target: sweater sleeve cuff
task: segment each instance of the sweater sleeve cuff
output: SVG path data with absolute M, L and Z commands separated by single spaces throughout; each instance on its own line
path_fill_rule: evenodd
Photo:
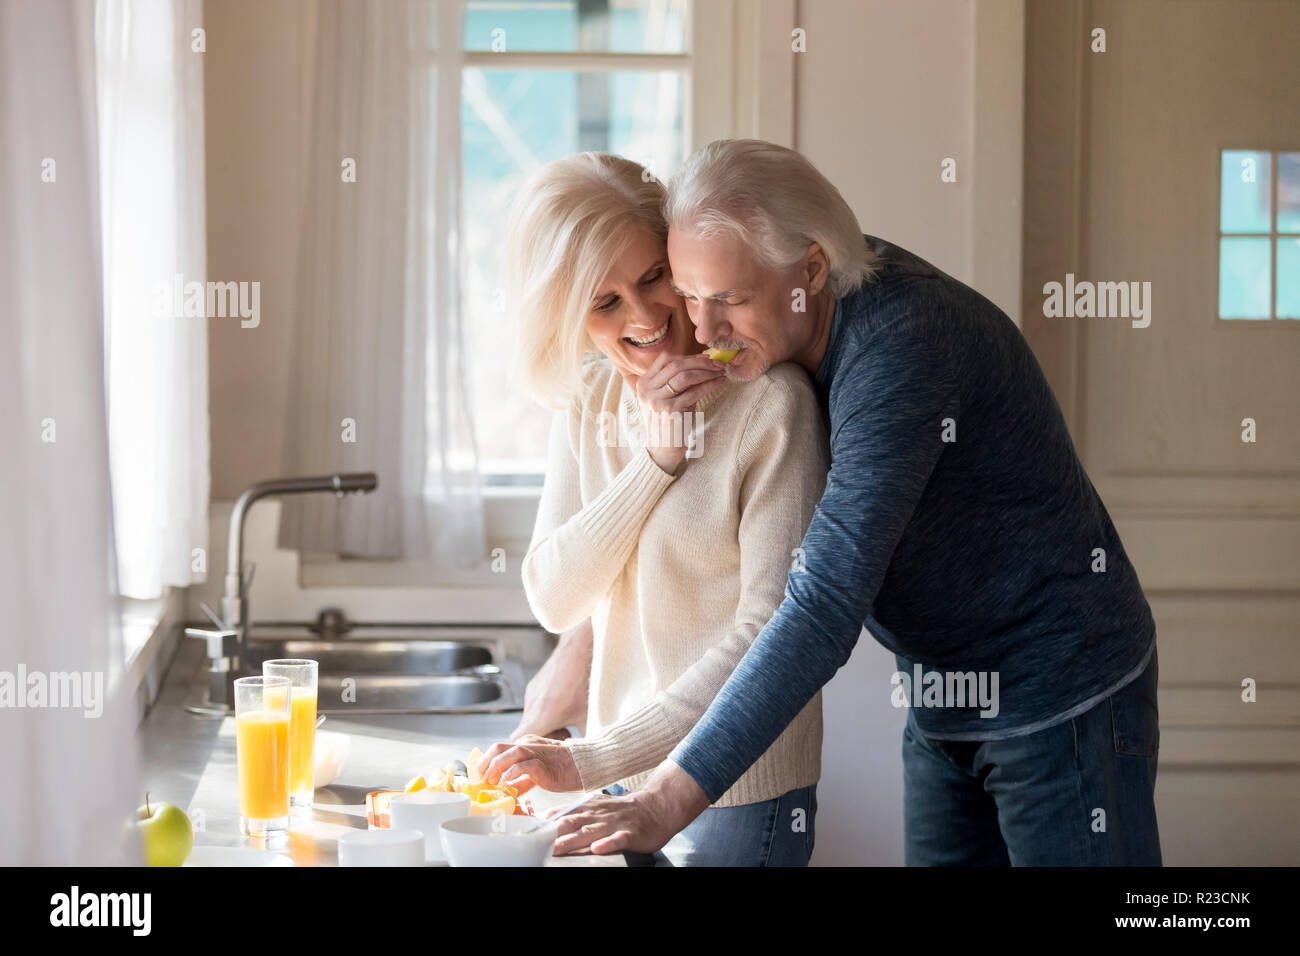
M 644 706 L 596 737 L 565 740 L 565 745 L 570 751 L 579 774 L 584 792 L 599 789 L 658 765 L 667 755 L 675 743 L 683 737 L 686 729 L 676 733 L 663 708 L 656 701 Z

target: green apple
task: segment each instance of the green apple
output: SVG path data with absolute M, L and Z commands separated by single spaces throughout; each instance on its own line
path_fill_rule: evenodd
M 138 809 L 135 824 L 140 833 L 146 865 L 153 867 L 180 866 L 185 862 L 193 846 L 194 834 L 191 822 L 183 810 L 166 802 L 150 802 L 146 793 L 146 803 Z

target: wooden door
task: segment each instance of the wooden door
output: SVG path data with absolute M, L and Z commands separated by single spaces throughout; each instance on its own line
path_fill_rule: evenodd
M 1144 585 L 1158 625 L 1162 743 L 1157 798 L 1165 860 L 1168 865 L 1300 863 L 1300 488 L 1300 319 L 1228 320 L 1219 318 L 1220 174 L 1224 149 L 1300 152 L 1300 2 L 1266 0 L 1035 0 L 1027 8 L 1026 83 L 1024 330 L 1052 381 L 1091 479 L 1109 508 Z M 1043 285 L 1068 279 L 1078 282 L 1150 282 L 1149 325 L 1122 317 L 1045 317 Z M 1255 681 L 1255 702 L 1243 701 L 1243 680 Z M 1097 29 L 1104 29 L 1105 51 L 1094 50 Z M 1297 282 L 1293 269 L 1275 273 L 1280 281 Z M 1252 419 L 1255 441 L 1242 439 Z

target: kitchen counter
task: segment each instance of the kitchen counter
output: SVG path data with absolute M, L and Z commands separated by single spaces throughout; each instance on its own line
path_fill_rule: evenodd
M 471 749 L 506 739 L 518 721 L 519 713 L 481 714 L 355 716 L 345 719 L 331 713 L 321 729 L 350 735 L 350 752 L 335 782 L 317 789 L 311 815 L 294 816 L 288 841 L 268 848 L 264 841 L 239 834 L 234 719 L 201 717 L 185 711 L 183 703 L 192 683 L 206 666 L 199 642 L 183 640 L 166 675 L 159 697 L 140 727 L 145 786 L 154 800 L 165 800 L 187 809 L 195 825 L 195 848 L 249 848 L 287 857 L 297 866 L 337 866 L 337 839 L 351 828 L 367 828 L 363 797 L 370 790 L 401 788 L 409 778 L 455 759 L 464 760 Z M 549 866 L 625 866 L 623 856 L 586 855 L 551 858 Z M 562 804 L 574 796 L 533 790 L 529 796 L 539 811 Z

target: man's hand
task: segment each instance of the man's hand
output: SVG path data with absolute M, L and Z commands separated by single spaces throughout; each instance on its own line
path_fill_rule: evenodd
M 570 736 L 563 728 L 568 726 L 585 727 L 593 642 L 592 626 L 589 619 L 561 635 L 555 650 L 526 687 L 523 713 L 520 723 L 510 735 L 512 741 L 530 734 L 548 737 Z
M 593 854 L 606 854 L 627 851 L 650 853 L 657 851 L 709 806 L 709 799 L 692 778 L 672 761 L 666 760 L 656 768 L 642 790 L 623 796 L 599 796 L 559 821 L 555 855 L 563 855 L 589 847 Z

